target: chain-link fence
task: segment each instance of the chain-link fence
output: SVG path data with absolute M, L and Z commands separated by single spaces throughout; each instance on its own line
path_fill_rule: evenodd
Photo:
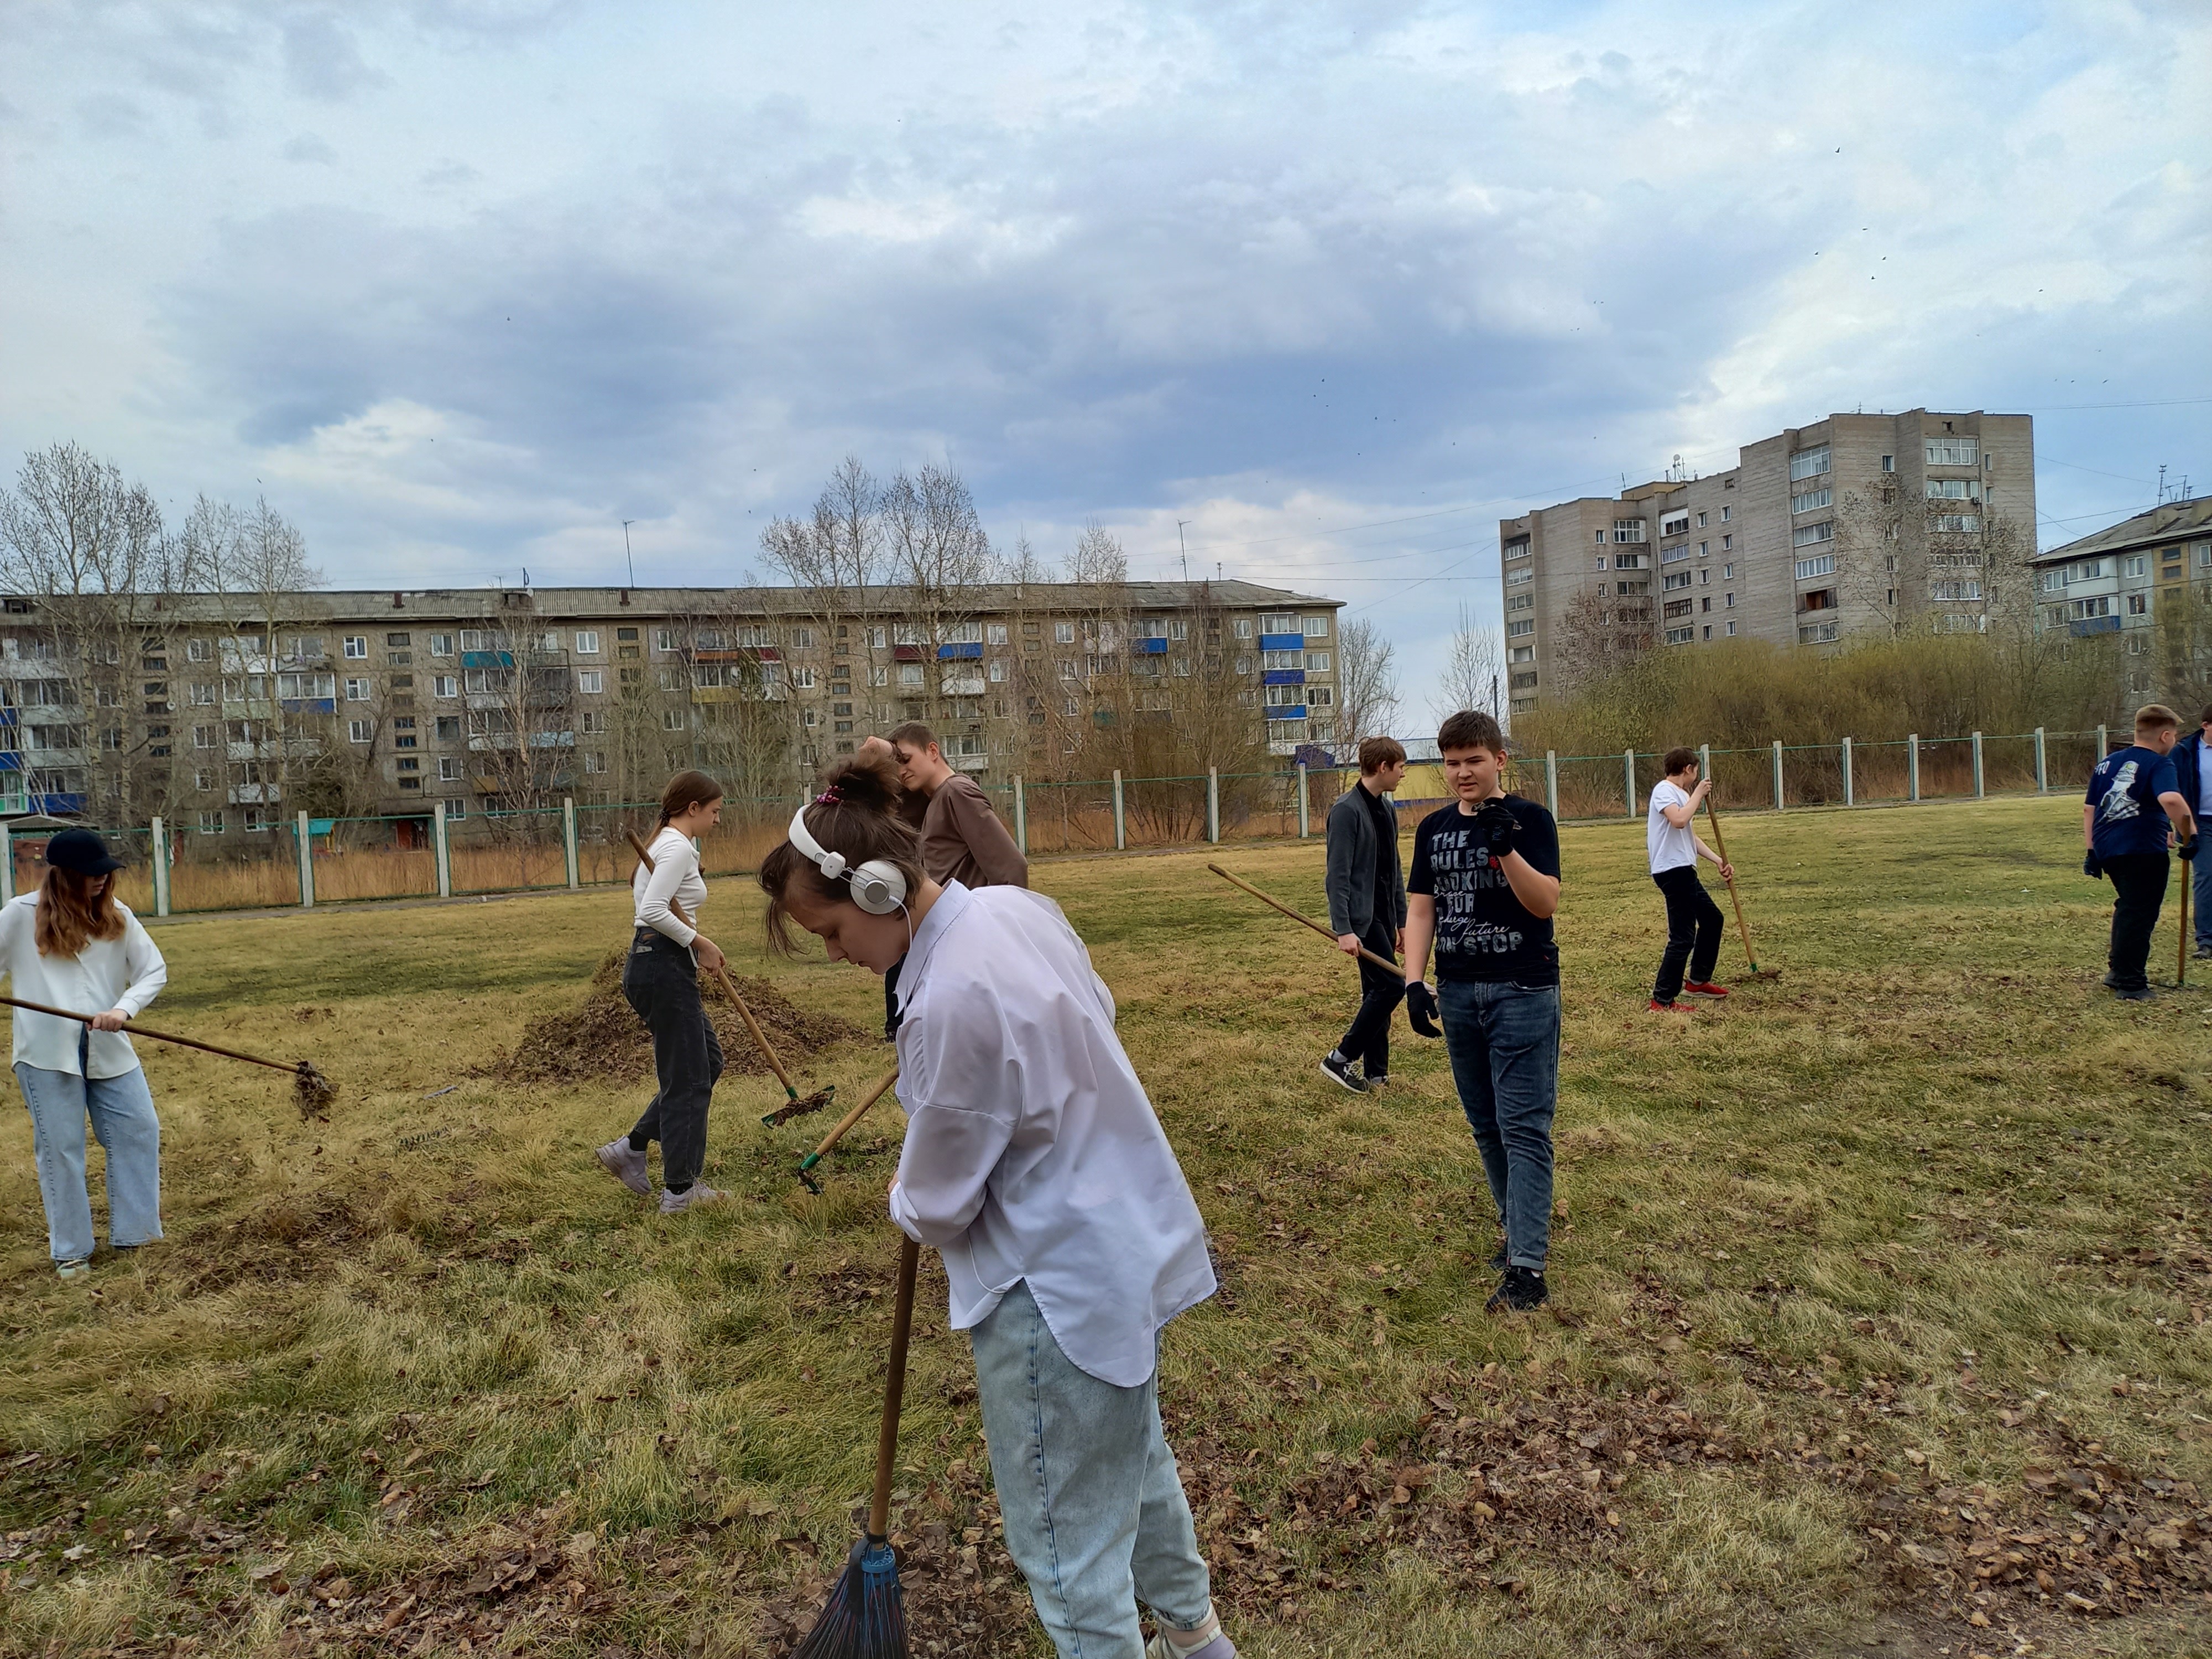
M 657 803 L 565 804 L 530 809 L 305 820 L 306 859 L 301 859 L 301 820 L 251 820 L 246 833 L 135 829 L 106 832 L 124 865 L 118 892 L 134 910 L 151 915 L 564 889 L 627 883 L 636 862 L 629 835 L 648 840 L 658 824 Z M 1705 750 L 1718 807 L 1734 811 L 1879 804 L 2080 788 L 2099 756 L 2129 741 L 2130 732 L 2102 730 L 1803 744 Z M 1358 777 L 1352 767 L 1302 767 L 1285 772 L 981 784 L 988 798 L 1032 858 L 1324 834 L 1327 810 Z M 1508 762 L 1507 787 L 1570 821 L 1641 818 L 1663 761 L 1655 751 L 1603 756 L 1519 755 Z M 749 875 L 779 842 L 803 794 L 728 798 L 720 825 L 701 842 L 702 871 L 711 878 Z M 5 869 L 17 894 L 38 885 L 51 819 L 8 826 Z M 1395 799 L 1401 818 L 1413 819 L 1450 799 L 1440 767 L 1417 761 Z M 167 860 L 166 893 L 156 878 L 156 858 Z

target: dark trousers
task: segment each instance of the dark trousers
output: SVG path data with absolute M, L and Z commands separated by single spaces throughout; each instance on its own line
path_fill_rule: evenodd
M 1703 885 L 1694 864 L 1657 872 L 1652 878 L 1664 896 L 1669 931 L 1651 998 L 1661 1004 L 1674 1002 L 1682 989 L 1686 963 L 1690 983 L 1709 982 L 1716 965 L 1724 929 L 1723 915 Z
M 725 1061 L 720 1042 L 705 1014 L 690 951 L 654 929 L 639 928 L 626 961 L 623 982 L 623 995 L 647 1027 L 653 1041 L 658 1089 L 653 1100 L 629 1134 L 630 1144 L 639 1151 L 654 1139 L 661 1142 L 663 1185 L 680 1190 L 695 1183 L 702 1168 L 709 1103 Z
M 1364 1073 L 1369 1077 L 1386 1076 L 1389 1071 L 1391 1016 L 1406 993 L 1402 974 L 1382 969 L 1363 957 L 1358 960 L 1364 999 L 1337 1048 L 1347 1061 L 1364 1062 Z M 1395 960 L 1395 930 L 1378 920 L 1371 921 L 1361 940 L 1367 948 Z
M 2159 919 L 2168 880 L 2168 857 L 2164 851 L 2124 854 L 2103 860 L 2103 870 L 2116 891 L 2109 949 L 2110 984 L 2116 990 L 2139 989 L 2148 985 L 2146 969 L 2153 934 Z

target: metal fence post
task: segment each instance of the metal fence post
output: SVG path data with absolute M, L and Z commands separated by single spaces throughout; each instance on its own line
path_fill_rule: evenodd
M 1780 739 L 1775 739 L 1772 744 L 1772 779 L 1775 809 L 1778 811 L 1784 810 L 1786 805 L 1784 775 L 1784 744 Z
M 441 799 L 434 803 L 433 827 L 434 854 L 438 896 L 450 899 L 453 890 L 447 802 Z
M 1014 832 L 1018 848 L 1026 860 L 1028 854 L 1025 799 L 1023 777 L 1018 774 L 1013 777 L 1014 806 Z
M 1636 814 L 1636 787 L 1634 753 L 1632 747 L 1624 751 L 1624 774 L 1626 802 L 1625 815 L 1632 818 Z
M 1547 809 L 1556 820 L 1559 815 L 1559 799 L 1557 759 L 1556 751 L 1547 750 L 1546 757 L 1546 787 Z
M 168 864 L 167 854 L 167 830 L 163 818 L 158 815 L 152 817 L 150 830 L 151 872 L 155 913 L 157 917 L 165 917 L 172 914 Z
M 567 885 L 572 890 L 580 889 L 580 854 L 577 829 L 575 805 L 572 797 L 564 797 L 562 804 L 564 852 Z
M 1207 781 L 1207 838 L 1209 842 L 1218 843 L 1220 837 L 1218 781 L 1218 768 L 1209 768 Z
M 1297 769 L 1297 809 L 1298 833 L 1300 839 L 1310 838 L 1310 810 L 1308 768 L 1305 763 L 1298 763 Z
M 2036 786 L 2039 793 L 2048 793 L 2048 782 L 2045 733 L 2045 728 L 2038 726 L 2034 733 L 2034 761 Z
M 1978 730 L 1971 733 L 1974 797 L 1978 799 L 1984 798 L 1984 780 L 1983 733 Z
M 12 842 L 12 826 L 0 823 L 0 902 L 12 900 L 15 896 L 15 872 Z
M 1698 751 L 1700 775 L 1701 779 L 1710 782 L 1712 777 L 1709 744 L 1700 744 Z
M 1917 732 L 1908 736 L 1908 799 L 1916 803 L 1921 799 L 1921 789 L 1919 753 L 1919 739 Z
M 2107 726 L 2100 723 L 2097 729 L 2098 740 L 2096 762 L 2092 764 L 2100 763 L 2109 750 Z
M 1855 805 L 1855 784 L 1853 769 L 1852 738 L 1847 735 L 1841 739 L 1841 773 L 1844 793 L 1844 803 L 1847 808 Z
M 1121 771 L 1116 768 L 1113 773 L 1113 788 L 1112 798 L 1115 845 L 1117 851 L 1127 850 L 1123 777 Z
M 296 828 L 300 904 L 301 908 L 312 908 L 315 901 L 309 813 L 302 809 L 296 815 Z

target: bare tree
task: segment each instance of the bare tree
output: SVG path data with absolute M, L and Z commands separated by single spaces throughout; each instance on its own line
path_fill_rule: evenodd
M 1439 685 L 1431 699 L 1431 711 L 1439 723 L 1459 710 L 1494 709 L 1504 668 L 1504 650 L 1497 628 L 1475 625 L 1462 607 Z
M 1619 672 L 1648 653 L 1656 644 L 1650 599 L 1634 594 L 1607 593 L 1602 583 L 1577 590 L 1564 608 L 1551 645 L 1554 690 L 1571 695 L 1577 689 Z
M 1338 640 L 1337 735 L 1342 742 L 1355 744 L 1365 737 L 1385 735 L 1397 712 L 1399 698 L 1394 647 L 1374 623 L 1362 619 L 1342 628 Z

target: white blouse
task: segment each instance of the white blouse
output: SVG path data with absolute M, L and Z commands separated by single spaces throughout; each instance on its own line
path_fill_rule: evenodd
M 125 923 L 121 935 L 111 939 L 92 939 L 76 957 L 41 957 L 35 944 L 36 892 L 0 904 L 0 968 L 17 997 L 92 1015 L 118 1008 L 134 1018 L 153 1001 L 167 981 L 166 963 L 145 930 L 125 905 L 114 905 Z M 47 1071 L 103 1079 L 121 1076 L 140 1067 L 127 1034 L 92 1030 L 80 1021 L 12 1008 L 13 1062 Z M 79 1046 L 88 1040 L 82 1063 Z
M 697 848 L 684 833 L 672 826 L 661 829 L 648 847 L 655 866 L 649 875 L 641 864 L 633 876 L 635 925 L 657 930 L 687 948 L 697 936 L 696 929 L 675 919 L 669 904 L 672 898 L 681 904 L 686 913 L 696 920 L 707 896 Z
M 939 1249 L 948 1275 L 952 1328 L 970 1328 L 989 1315 L 1006 1291 L 1024 1279 L 1058 1345 L 1078 1368 L 1117 1387 L 1137 1387 L 1154 1373 L 1158 1329 L 1216 1289 L 1201 1217 L 1169 1141 L 1115 1034 L 1113 999 L 1058 906 L 1041 894 L 1006 885 L 973 891 L 951 882 L 917 928 L 899 978 L 898 1093 L 909 1121 L 889 1208 L 908 1235 Z

